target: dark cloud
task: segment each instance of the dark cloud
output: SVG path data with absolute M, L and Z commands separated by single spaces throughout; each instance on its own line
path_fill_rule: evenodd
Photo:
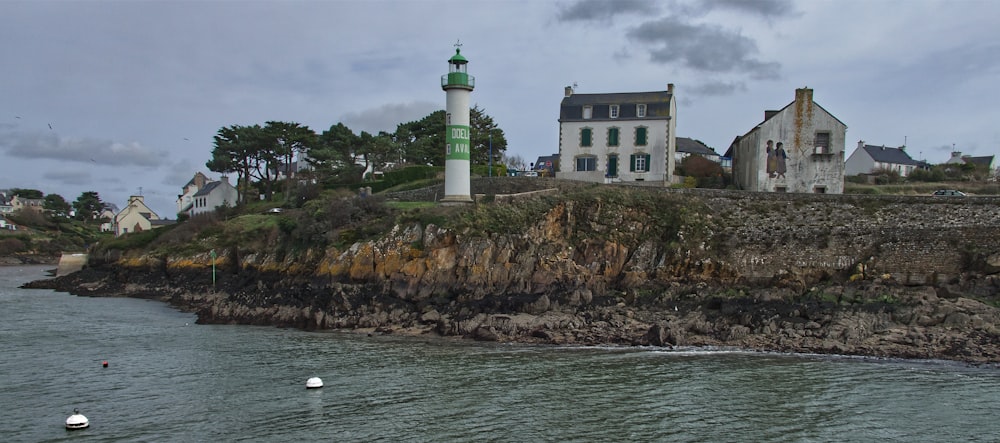
M 792 0 L 703 0 L 697 2 L 690 6 L 681 7 L 683 11 L 691 15 L 700 15 L 715 10 L 731 10 L 761 16 L 765 18 L 774 18 L 786 16 L 794 16 L 798 13 L 794 6 Z
M 418 102 L 388 104 L 356 113 L 348 113 L 341 117 L 340 121 L 356 133 L 366 131 L 373 134 L 382 131 L 393 132 L 399 124 L 421 119 L 431 113 L 444 108 L 438 103 L 418 101 Z M 317 132 L 322 132 L 324 129 Z
M 695 95 L 710 96 L 721 96 L 730 95 L 737 92 L 745 92 L 747 88 L 744 82 L 709 81 L 698 84 L 691 88 L 690 87 L 690 92 Z
M 745 74 L 755 79 L 778 79 L 780 64 L 776 62 L 763 62 L 752 57 L 759 52 L 755 41 L 736 32 L 726 30 L 718 26 L 690 24 L 672 17 L 667 17 L 654 21 L 649 21 L 631 29 L 627 34 L 631 40 L 655 47 L 650 52 L 650 61 L 663 64 L 678 64 L 700 72 Z
M 73 170 L 71 171 L 52 171 L 44 173 L 43 176 L 47 181 L 67 185 L 89 185 L 93 183 L 93 179 L 88 171 Z
M 581 0 L 574 3 L 562 6 L 556 16 L 558 21 L 608 21 L 617 15 L 628 14 L 646 14 L 658 12 L 658 7 L 655 2 L 647 0 L 619 0 L 615 1 L 599 0 Z
M 159 166 L 165 157 L 165 153 L 155 151 L 136 142 L 122 143 L 109 140 L 86 138 L 63 138 L 54 133 L 36 132 L 11 132 L 0 134 L 0 147 L 8 156 L 30 159 L 49 159 L 87 163 L 92 165 L 131 166 L 144 166 L 148 167 Z

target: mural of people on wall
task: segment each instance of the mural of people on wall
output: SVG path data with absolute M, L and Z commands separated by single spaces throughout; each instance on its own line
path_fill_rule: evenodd
M 776 164 L 775 170 L 777 178 L 785 178 L 785 173 L 787 169 L 786 163 L 787 157 L 786 153 L 783 147 L 783 142 L 778 142 L 774 151 L 774 155 Z
M 766 145 L 766 171 L 771 178 L 775 177 L 775 173 L 777 164 L 776 162 L 775 151 L 773 147 L 773 140 L 767 140 Z

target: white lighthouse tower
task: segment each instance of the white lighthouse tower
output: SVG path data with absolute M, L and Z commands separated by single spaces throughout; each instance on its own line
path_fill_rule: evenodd
M 469 97 L 475 85 L 475 78 L 467 73 L 468 60 L 460 54 L 460 44 L 456 44 L 456 53 L 449 61 L 449 72 L 441 78 L 442 89 L 446 91 L 446 135 L 445 190 L 442 202 L 472 202 L 470 187 L 470 118 Z

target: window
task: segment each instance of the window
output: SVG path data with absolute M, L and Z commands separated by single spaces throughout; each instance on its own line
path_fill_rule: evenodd
M 635 130 L 635 145 L 639 146 L 643 146 L 647 144 L 647 127 L 637 127 Z
M 824 154 L 831 153 L 830 142 L 830 132 L 817 132 L 815 135 L 815 153 L 820 154 Z
M 619 116 L 619 105 L 610 105 L 609 114 L 610 118 L 618 118 Z
M 630 158 L 630 171 L 635 172 L 648 172 L 650 163 L 650 154 L 633 154 Z
M 646 105 L 644 104 L 637 104 L 636 107 L 636 116 L 640 118 L 642 118 L 646 117 Z
M 608 146 L 619 146 L 619 128 L 613 127 L 608 129 Z
M 592 128 L 582 128 L 580 136 L 580 143 L 581 147 L 588 147 L 592 146 Z
M 585 157 L 580 157 L 576 158 L 576 171 L 596 171 L 596 157 L 590 156 Z
M 607 168 L 606 177 L 618 177 L 618 155 L 609 155 L 607 161 Z
M 591 119 L 592 117 L 592 106 L 584 106 L 583 109 L 583 119 Z

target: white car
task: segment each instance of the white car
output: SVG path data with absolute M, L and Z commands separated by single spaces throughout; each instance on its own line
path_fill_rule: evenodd
M 536 177 L 538 176 L 538 172 L 536 171 L 526 171 L 524 174 L 524 176 L 529 177 Z

